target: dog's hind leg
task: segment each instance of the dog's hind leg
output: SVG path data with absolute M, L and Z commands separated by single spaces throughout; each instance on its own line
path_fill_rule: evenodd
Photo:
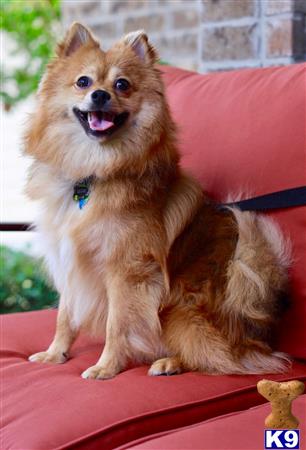
M 262 344 L 262 348 L 254 342 L 249 342 L 249 346 L 243 346 L 243 355 L 236 351 L 240 346 L 234 347 L 220 330 L 205 318 L 205 314 L 202 308 L 196 305 L 183 304 L 172 307 L 162 325 L 163 331 L 163 343 L 170 357 L 158 360 L 150 368 L 149 375 L 175 374 L 184 371 L 199 371 L 210 374 L 241 374 L 274 373 L 285 372 L 290 362 L 286 355 L 277 352 L 273 353 Z
M 149 375 L 151 376 L 168 375 L 172 375 L 182 373 L 183 369 L 182 363 L 179 357 L 165 357 L 167 358 L 162 358 L 155 361 L 151 366 L 148 372 Z
M 241 373 L 242 369 L 238 362 L 234 361 L 229 344 L 215 327 L 205 318 L 205 314 L 202 307 L 195 304 L 181 302 L 175 306 L 169 307 L 161 319 L 163 333 L 162 337 L 164 346 L 171 357 L 158 360 L 152 365 L 149 371 L 149 375 L 173 374 L 188 370 L 195 371 L 201 371 L 207 373 Z

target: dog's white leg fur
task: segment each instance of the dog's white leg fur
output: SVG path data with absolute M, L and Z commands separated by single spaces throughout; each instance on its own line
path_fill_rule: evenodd
M 49 347 L 46 351 L 41 352 L 31 355 L 28 359 L 32 362 L 57 363 L 65 363 L 69 356 L 69 351 L 72 344 L 76 337 L 77 333 L 71 326 L 69 318 L 65 309 L 61 305 L 58 312 L 57 320 L 56 331 L 53 341 Z

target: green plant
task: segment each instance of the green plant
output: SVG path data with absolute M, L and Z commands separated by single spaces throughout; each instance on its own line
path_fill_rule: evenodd
M 0 0 L 1 7 L 0 18 L 0 28 L 5 34 L 5 36 L 12 49 L 10 53 L 11 58 L 6 58 L 1 68 L 1 89 L 0 94 L 3 99 L 5 108 L 8 109 L 22 100 L 36 90 L 43 72 L 46 64 L 52 55 L 60 16 L 60 0 L 24 0 L 20 1 L 12 0 Z M 7 62 L 11 62 L 13 55 L 17 60 L 19 65 L 12 67 Z
M 56 306 L 58 295 L 49 285 L 38 260 L 21 251 L 17 251 L 5 246 L 0 246 L 0 313 L 7 313 L 41 309 L 52 307 Z

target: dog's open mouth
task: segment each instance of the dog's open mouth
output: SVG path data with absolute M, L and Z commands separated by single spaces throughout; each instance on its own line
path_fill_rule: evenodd
M 123 112 L 119 114 L 115 114 L 110 112 L 98 111 L 82 111 L 77 108 L 73 108 L 73 111 L 83 127 L 86 133 L 93 136 L 98 137 L 108 136 L 114 133 L 118 129 L 125 124 L 128 118 L 129 114 L 128 112 Z

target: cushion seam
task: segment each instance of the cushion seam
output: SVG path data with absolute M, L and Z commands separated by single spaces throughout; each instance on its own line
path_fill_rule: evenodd
M 224 399 L 228 398 L 235 397 L 237 393 L 244 393 L 251 392 L 256 390 L 256 386 L 248 386 L 250 387 L 243 388 L 223 394 L 220 394 L 216 396 L 212 396 L 206 399 L 201 400 L 193 402 L 190 402 L 153 411 L 144 414 L 138 415 L 122 420 L 100 429 L 87 434 L 74 440 L 68 442 L 63 445 L 56 448 L 55 450 L 63 450 L 68 448 L 73 445 L 81 443 L 96 436 L 106 434 L 110 432 L 114 429 L 121 426 L 125 426 L 131 423 L 136 422 L 143 418 L 148 418 L 160 415 L 167 414 L 171 413 L 171 411 L 180 411 L 194 407 L 202 406 L 217 399 Z M 296 379 L 296 376 L 290 377 L 281 378 L 280 381 L 287 381 L 291 380 Z M 306 379 L 306 374 L 299 378 Z M 122 444 L 123 445 L 128 444 L 128 440 L 127 442 Z

